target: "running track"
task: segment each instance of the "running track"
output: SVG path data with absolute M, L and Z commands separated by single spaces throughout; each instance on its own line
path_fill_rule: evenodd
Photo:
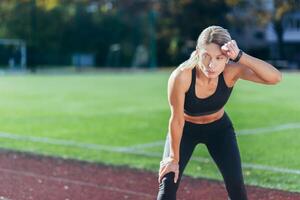
M 25 153 L 0 150 L 0 200 L 123 200 L 155 200 L 156 195 L 158 188 L 157 177 L 156 173 L 123 167 L 116 167 L 73 160 L 68 160 L 52 157 L 41 156 Z M 224 200 L 227 198 L 225 189 L 222 182 L 202 179 L 194 179 L 184 175 L 178 193 L 178 200 Z M 277 190 L 273 190 L 250 186 L 246 186 L 250 200 L 300 200 L 300 193 L 294 193 Z

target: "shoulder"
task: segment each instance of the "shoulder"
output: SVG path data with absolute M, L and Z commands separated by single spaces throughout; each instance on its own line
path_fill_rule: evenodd
M 224 77 L 225 81 L 229 87 L 233 87 L 237 80 L 238 80 L 238 76 L 241 70 L 241 68 L 239 64 L 237 63 L 231 62 L 227 64 L 226 65 L 223 73 L 224 75 Z
M 192 68 L 187 68 L 179 66 L 180 67 L 175 68 L 171 73 L 168 82 L 169 86 L 171 85 L 181 90 L 187 91 L 191 83 L 192 73 Z

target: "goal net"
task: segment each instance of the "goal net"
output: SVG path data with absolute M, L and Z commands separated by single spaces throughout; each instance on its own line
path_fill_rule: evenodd
M 26 51 L 26 43 L 24 40 L 18 39 L 1 39 L 0 37 L 0 64 L 1 68 L 17 70 L 25 70 L 27 61 L 26 58 L 27 58 Z

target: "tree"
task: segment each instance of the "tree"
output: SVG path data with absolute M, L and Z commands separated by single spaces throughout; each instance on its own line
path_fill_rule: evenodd
M 168 1 L 161 1 L 159 6 L 158 33 L 157 31 L 158 39 L 158 57 L 161 65 L 166 65 L 168 64 L 177 65 L 181 62 L 187 59 L 187 55 L 181 55 L 181 50 L 187 41 L 194 41 L 196 46 L 196 41 L 201 31 L 208 26 L 213 25 L 220 25 L 226 28 L 229 24 L 225 15 L 230 11 L 230 8 L 225 1 L 205 0 L 207 1 L 187 0 L 170 0 Z
M 290 12 L 300 9 L 300 0 L 274 0 L 270 1 L 260 0 L 251 1 L 239 0 L 228 0 L 230 6 L 234 8 L 238 8 L 244 11 L 244 13 L 248 13 L 243 17 L 238 18 L 233 16 L 230 17 L 230 21 L 232 24 L 236 24 L 236 26 L 241 26 L 246 23 L 254 23 L 258 26 L 265 26 L 269 23 L 273 23 L 273 27 L 278 39 L 277 43 L 279 51 L 279 59 L 285 59 L 284 48 L 285 45 L 283 40 L 284 30 L 283 20 L 285 15 Z M 269 8 L 265 5 L 269 3 Z
M 286 56 L 284 52 L 284 43 L 283 38 L 284 30 L 283 21 L 283 17 L 288 13 L 295 10 L 299 10 L 300 8 L 300 1 L 298 0 L 274 0 L 274 5 L 275 9 L 273 13 L 272 14 L 272 20 L 274 25 L 274 29 L 276 32 L 278 40 L 279 56 L 280 58 L 285 59 Z

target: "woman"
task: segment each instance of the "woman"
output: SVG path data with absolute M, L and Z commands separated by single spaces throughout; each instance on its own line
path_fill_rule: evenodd
M 158 179 L 159 185 L 157 200 L 175 200 L 178 187 L 184 170 L 197 144 L 201 143 L 205 144 L 209 152 L 221 173 L 225 183 L 229 198 L 232 200 L 247 200 L 247 195 L 242 172 L 240 155 L 232 122 L 224 110 L 225 105 L 237 80 L 241 79 L 264 84 L 275 84 L 281 81 L 281 74 L 276 68 L 260 59 L 251 56 L 241 51 L 226 29 L 219 26 L 210 26 L 202 31 L 198 39 L 196 48 L 188 60 L 183 63 L 171 73 L 168 83 L 168 100 L 170 105 L 171 113 L 169 124 L 162 161 L 160 163 L 159 175 Z

